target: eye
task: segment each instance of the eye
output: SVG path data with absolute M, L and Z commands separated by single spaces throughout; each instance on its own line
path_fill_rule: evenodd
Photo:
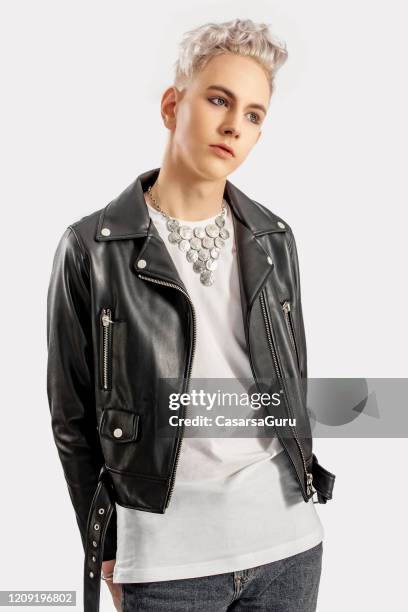
M 215 96 L 215 97 L 208 98 L 209 101 L 217 106 L 221 106 L 224 104 L 218 104 L 213 102 L 213 100 L 221 100 L 225 103 L 228 104 L 228 103 L 223 97 L 219 96 Z M 260 122 L 260 116 L 256 113 L 252 112 L 247 114 L 252 115 L 255 117 L 255 121 L 251 119 L 250 121 L 255 124 L 259 124 Z
M 214 104 L 213 100 L 223 100 L 225 102 L 227 101 L 223 98 L 219 96 L 217 96 L 215 97 L 209 98 L 209 101 Z M 215 105 L 220 106 L 219 104 L 215 104 Z
M 256 113 L 252 112 L 248 114 L 255 116 L 256 120 L 251 122 L 258 124 L 260 123 L 260 116 Z

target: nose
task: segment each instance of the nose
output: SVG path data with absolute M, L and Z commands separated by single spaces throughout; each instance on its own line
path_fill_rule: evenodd
M 224 121 L 221 127 L 221 132 L 225 135 L 231 136 L 235 138 L 238 138 L 240 134 L 239 123 L 239 119 L 237 114 L 230 114 L 227 118 L 226 116 Z
M 239 136 L 239 132 L 238 129 L 233 126 L 226 126 L 228 127 L 223 127 L 222 130 L 223 134 L 232 136 L 236 137 Z
M 233 136 L 235 136 L 237 134 L 238 130 L 236 128 L 232 127 L 226 127 L 228 128 L 223 128 L 223 133 L 225 134 L 229 134 Z

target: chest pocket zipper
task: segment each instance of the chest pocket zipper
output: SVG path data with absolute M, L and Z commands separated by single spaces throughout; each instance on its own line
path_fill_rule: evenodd
M 102 308 L 100 320 L 101 324 L 101 382 L 103 390 L 110 390 L 112 387 L 112 340 L 113 330 L 112 326 L 114 322 L 112 319 L 112 312 L 110 308 Z
M 291 307 L 290 302 L 287 300 L 282 303 L 282 308 L 284 315 L 286 324 L 293 349 L 296 359 L 298 370 L 300 374 L 300 362 L 294 327 L 293 320 L 291 312 Z

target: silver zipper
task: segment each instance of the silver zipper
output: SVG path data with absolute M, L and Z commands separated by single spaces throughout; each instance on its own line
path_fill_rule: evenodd
M 291 308 L 290 303 L 287 299 L 282 305 L 283 313 L 284 311 L 285 320 L 289 335 L 293 348 L 297 362 L 299 373 L 300 371 L 300 361 L 296 341 L 294 329 L 293 322 L 291 314 Z
M 139 278 L 177 289 L 185 295 L 191 306 L 193 326 L 193 335 L 191 357 L 188 369 L 186 386 L 184 392 L 188 392 L 189 384 L 189 380 L 191 372 L 196 342 L 196 319 L 194 306 L 188 293 L 177 284 L 166 281 L 155 279 L 138 273 Z M 176 456 L 173 470 L 165 507 L 167 508 L 174 490 L 176 473 L 179 462 L 183 439 L 184 429 L 184 423 L 183 423 L 176 452 Z M 184 417 L 187 417 L 188 408 L 187 404 L 185 407 Z
M 112 313 L 110 308 L 103 308 L 101 318 L 103 334 L 103 354 L 102 358 L 103 372 L 103 382 L 102 380 L 103 388 L 106 390 L 110 388 L 110 353 L 109 349 L 110 345 L 111 326 L 114 322 L 111 318 Z
M 271 329 L 266 310 L 264 294 L 262 291 L 260 297 L 260 301 L 265 324 L 268 342 L 271 352 L 277 377 L 283 387 L 284 387 L 283 379 L 278 362 L 274 345 L 273 345 Z M 308 497 L 312 492 L 312 486 L 313 474 L 308 472 L 304 453 L 296 432 L 294 426 L 290 425 L 296 442 L 298 446 L 302 459 L 306 481 L 306 489 Z M 294 419 L 290 406 L 289 400 L 287 398 L 286 404 L 291 417 Z M 285 397 L 286 399 L 286 392 Z

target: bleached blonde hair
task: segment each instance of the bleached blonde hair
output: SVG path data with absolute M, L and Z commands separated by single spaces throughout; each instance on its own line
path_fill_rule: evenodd
M 249 19 L 242 20 L 237 18 L 230 21 L 219 23 L 210 22 L 188 31 L 184 35 L 179 47 L 179 56 L 175 63 L 175 75 L 174 84 L 179 90 L 184 89 L 188 83 L 208 62 L 212 57 L 222 54 L 235 54 L 254 58 L 264 70 L 270 87 L 270 96 L 274 90 L 274 79 L 277 71 L 285 62 L 288 55 L 285 43 L 273 36 L 267 23 L 255 23 Z

